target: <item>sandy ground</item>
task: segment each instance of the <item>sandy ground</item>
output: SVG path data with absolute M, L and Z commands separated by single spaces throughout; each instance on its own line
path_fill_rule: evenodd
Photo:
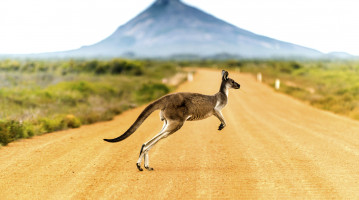
M 180 199 L 359 199 L 359 123 L 352 120 L 313 108 L 290 97 L 278 93 L 263 84 L 257 83 L 252 76 L 230 72 L 230 76 L 241 84 L 241 90 L 230 90 L 229 102 L 222 112 L 228 125 L 221 131 L 216 130 L 220 123 L 214 116 L 201 121 L 186 122 L 182 129 L 157 144 L 150 152 L 150 166 L 156 170 L 139 172 L 135 165 L 142 144 L 159 132 L 162 126 L 158 111 L 152 114 L 136 132 L 127 139 L 118 143 L 106 143 L 101 139 L 116 137 L 124 132 L 132 124 L 144 107 L 128 111 L 110 121 L 54 133 L 14 142 L 0 149 L 0 199 Z M 208 94 L 213 94 L 218 91 L 221 78 L 221 71 L 199 70 L 192 82 L 183 84 L 178 90 Z

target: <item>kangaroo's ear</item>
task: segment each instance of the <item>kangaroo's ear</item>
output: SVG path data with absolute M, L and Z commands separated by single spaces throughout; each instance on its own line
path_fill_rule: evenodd
M 228 80 L 228 72 L 224 70 L 222 70 L 222 79 L 224 80 Z

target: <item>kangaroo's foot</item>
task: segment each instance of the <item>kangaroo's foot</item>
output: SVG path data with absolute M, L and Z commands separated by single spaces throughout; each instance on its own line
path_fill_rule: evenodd
M 225 126 L 222 122 L 219 126 L 218 130 L 222 130 Z
M 136 163 L 136 165 L 139 171 L 143 171 L 143 169 L 141 167 L 140 163 Z
M 145 145 L 144 143 L 141 148 L 138 161 L 137 161 L 136 165 L 139 171 L 143 171 L 143 169 L 141 167 L 141 162 L 144 155 L 143 152 Z

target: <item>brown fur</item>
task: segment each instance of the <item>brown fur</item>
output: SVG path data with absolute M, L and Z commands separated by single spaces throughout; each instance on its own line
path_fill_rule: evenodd
M 112 142 L 117 142 L 125 139 L 137 130 L 137 129 L 152 112 L 156 110 L 161 110 L 161 120 L 164 121 L 164 126 L 161 132 L 142 146 L 139 159 L 137 163 L 138 170 L 142 171 L 141 162 L 143 157 L 145 161 L 145 168 L 149 170 L 154 170 L 148 166 L 148 152 L 159 140 L 172 134 L 181 128 L 185 121 L 201 120 L 209 117 L 213 115 L 217 117 L 221 122 L 218 130 L 222 130 L 226 125 L 226 124 L 222 115 L 221 110 L 227 103 L 227 96 L 229 88 L 239 89 L 240 85 L 228 77 L 228 72 L 222 70 L 222 81 L 219 92 L 214 95 L 206 95 L 195 93 L 177 93 L 166 95 L 155 101 L 147 106 L 134 123 L 125 133 L 118 137 L 113 139 L 104 139 L 105 141 Z

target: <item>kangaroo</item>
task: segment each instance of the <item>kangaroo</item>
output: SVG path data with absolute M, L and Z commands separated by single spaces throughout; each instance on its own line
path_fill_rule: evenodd
M 222 80 L 219 92 L 214 95 L 206 95 L 195 93 L 177 93 L 165 95 L 147 106 L 132 125 L 125 133 L 114 139 L 103 139 L 108 142 L 118 142 L 125 139 L 135 132 L 150 114 L 156 110 L 160 110 L 160 120 L 164 122 L 162 129 L 159 133 L 150 140 L 142 145 L 137 163 L 136 163 L 138 170 L 143 171 L 141 167 L 142 158 L 144 161 L 144 167 L 148 170 L 153 170 L 153 168 L 149 167 L 149 150 L 158 142 L 162 139 L 165 138 L 179 130 L 183 125 L 185 121 L 192 121 L 205 119 L 213 115 L 219 119 L 220 123 L 218 130 L 222 130 L 226 125 L 226 124 L 221 111 L 226 105 L 228 101 L 228 90 L 232 88 L 235 89 L 239 89 L 240 85 L 232 79 L 228 77 L 228 72 L 222 69 Z

